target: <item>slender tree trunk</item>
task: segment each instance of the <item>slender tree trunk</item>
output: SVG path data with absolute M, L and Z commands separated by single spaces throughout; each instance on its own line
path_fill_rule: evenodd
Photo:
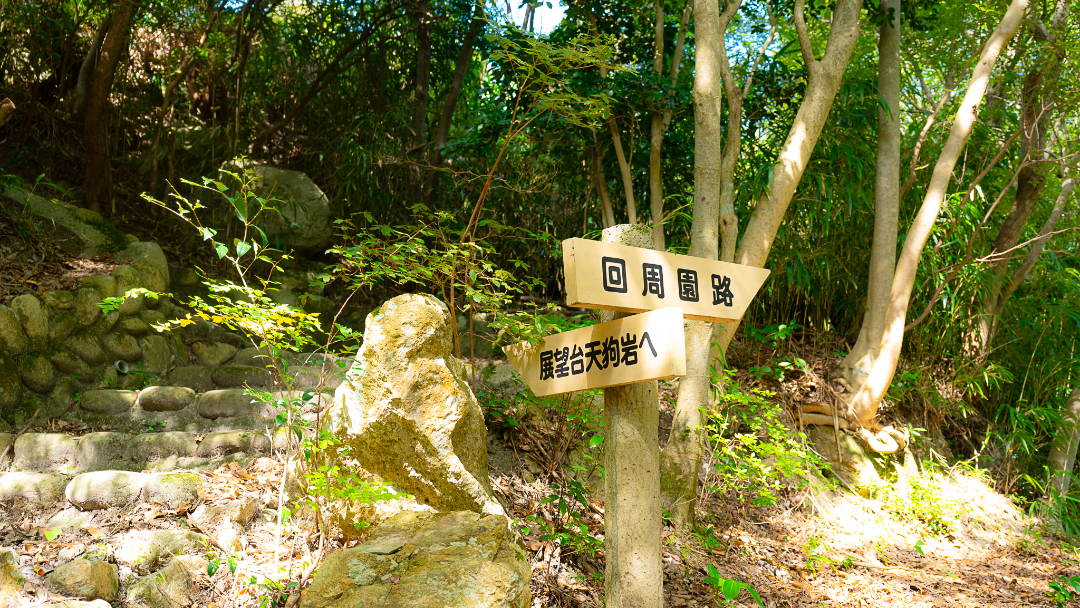
M 607 228 L 615 225 L 612 206 L 607 185 L 606 178 L 603 172 L 601 160 L 602 153 L 599 148 L 595 145 L 595 133 L 593 133 L 594 145 L 588 148 L 591 174 L 601 205 L 601 210 L 603 227 Z
M 622 180 L 624 197 L 629 218 L 628 223 L 633 224 L 637 224 L 636 204 L 633 189 L 631 159 L 632 161 L 632 145 L 633 139 L 631 136 L 631 149 L 629 158 L 625 155 L 622 144 L 621 136 L 614 117 L 611 117 L 608 121 L 609 130 L 610 130 L 614 146 Z
M 427 142 L 427 120 L 431 63 L 431 15 L 430 0 L 418 0 L 417 11 L 418 28 L 417 36 L 416 67 L 413 118 L 415 160 L 419 163 L 424 159 Z
M 83 185 L 84 197 L 91 210 L 99 212 L 112 201 L 112 180 L 108 141 L 108 99 L 118 63 L 127 45 L 127 38 L 134 15 L 138 8 L 139 0 L 118 0 L 111 17 L 110 24 L 95 62 L 86 99 L 83 134 L 86 166 Z
M 982 101 L 994 67 L 1001 53 L 1023 21 L 1028 8 L 1028 0 L 1013 0 L 1001 21 L 983 47 L 965 95 L 934 169 L 923 203 L 907 234 L 896 268 L 879 355 L 865 382 L 852 399 L 851 406 L 860 423 L 867 427 L 874 420 L 879 405 L 894 375 L 902 345 L 906 314 L 922 250 L 932 230 L 945 198 L 955 165 L 975 124 L 978 108 Z
M 807 86 L 792 126 L 773 167 L 770 188 L 760 196 L 735 254 L 735 262 L 762 268 L 767 260 L 773 241 L 818 140 L 842 80 L 843 74 L 860 34 L 859 18 L 863 0 L 837 0 L 824 54 L 820 60 L 815 59 L 804 15 L 805 0 L 795 0 L 794 18 L 801 52 L 808 74 Z M 740 322 L 722 324 L 716 331 L 717 343 L 724 353 Z
M 94 74 L 94 70 L 102 45 L 112 23 L 111 15 L 104 18 L 96 31 L 89 50 L 83 60 L 77 78 L 71 105 L 73 121 L 79 123 L 84 122 L 86 105 L 90 89 L 90 84 Z
M 475 12 L 455 62 L 455 72 L 445 99 L 442 105 L 442 112 L 434 144 L 429 153 L 429 165 L 425 190 L 425 199 L 431 201 L 436 195 L 439 174 L 437 170 L 442 164 L 442 149 L 448 139 L 454 112 L 460 96 L 466 76 L 472 61 L 474 43 L 485 25 L 483 4 L 478 2 L 475 7 Z
M 696 48 L 694 90 L 692 95 L 695 123 L 694 202 L 689 255 L 716 260 L 718 253 L 718 225 L 722 139 L 721 111 L 722 89 L 719 54 L 723 33 L 717 0 L 695 0 L 695 21 L 694 28 Z M 661 455 L 661 483 L 662 503 L 680 529 L 691 529 L 695 520 L 695 503 L 703 445 L 703 430 L 701 408 L 708 403 L 710 387 L 708 366 L 711 323 L 698 321 L 686 321 L 686 376 L 681 379 L 676 408 L 668 441 Z
M 879 106 L 875 179 L 875 220 L 868 279 L 867 307 L 856 344 L 842 363 L 840 372 L 854 391 L 860 387 L 878 355 L 893 278 L 895 264 L 900 194 L 901 133 L 899 115 L 900 93 L 900 0 L 882 0 L 881 9 L 888 17 L 891 11 L 892 19 L 887 19 L 879 26 L 879 56 L 878 79 L 881 102 L 885 107 Z
M 1080 446 L 1080 395 L 1080 389 L 1074 389 L 1066 402 L 1065 423 L 1059 430 L 1047 460 L 1051 475 L 1050 487 L 1060 496 L 1064 496 L 1068 492 L 1071 482 L 1070 474 L 1074 467 L 1078 446 Z
M 663 134 L 662 129 L 662 111 L 653 109 L 650 118 L 649 193 L 654 248 L 659 251 L 665 251 L 666 247 L 663 223 L 663 199 L 661 155 Z M 655 0 L 654 50 L 653 69 L 659 77 L 663 72 L 664 38 L 664 24 L 665 20 L 663 4 L 663 0 Z

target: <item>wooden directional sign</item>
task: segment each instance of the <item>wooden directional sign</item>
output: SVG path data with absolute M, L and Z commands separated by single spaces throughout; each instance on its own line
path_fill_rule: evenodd
M 682 308 L 665 308 L 658 310 L 549 336 L 536 345 L 530 345 L 526 342 L 504 348 L 505 353 L 536 396 L 543 396 L 683 376 L 686 364 Z
M 685 318 L 712 322 L 735 321 L 740 319 L 754 296 L 771 272 L 765 269 L 615 244 L 575 238 L 563 240 L 563 254 L 568 306 L 632 312 L 640 312 L 675 306 L 682 307 Z

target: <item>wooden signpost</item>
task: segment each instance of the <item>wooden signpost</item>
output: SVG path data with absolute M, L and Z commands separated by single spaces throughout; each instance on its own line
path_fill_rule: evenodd
M 504 349 L 511 362 L 535 395 L 542 396 L 677 377 L 685 375 L 685 349 L 682 308 L 665 308 L 549 336 L 534 346 L 525 342 Z
M 568 306 L 617 311 L 613 321 L 545 337 L 537 346 L 523 343 L 503 349 L 535 395 L 544 396 L 604 387 L 605 511 L 605 601 L 608 608 L 661 608 L 663 579 L 660 544 L 662 529 L 658 427 L 659 399 L 656 380 L 686 375 L 684 318 L 711 322 L 738 321 L 768 276 L 768 270 L 645 249 L 651 244 L 651 233 L 626 225 L 604 229 L 604 242 L 573 238 L 564 241 L 564 263 Z M 643 313 L 628 316 L 618 313 Z
M 563 242 L 563 256 L 568 306 L 637 313 L 672 306 L 682 307 L 685 319 L 718 322 L 738 321 L 770 273 L 765 269 L 611 243 L 572 238 Z

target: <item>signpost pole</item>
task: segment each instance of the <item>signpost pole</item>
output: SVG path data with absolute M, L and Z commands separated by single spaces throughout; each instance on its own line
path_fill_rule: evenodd
M 648 381 L 604 389 L 605 481 L 605 604 L 610 608 L 662 608 L 663 584 L 661 553 L 662 519 L 660 495 L 660 471 L 658 438 L 659 404 L 657 381 Z M 620 225 L 603 230 L 603 241 L 652 249 L 651 231 L 641 231 L 642 226 Z M 628 316 L 623 313 L 603 312 L 602 321 Z

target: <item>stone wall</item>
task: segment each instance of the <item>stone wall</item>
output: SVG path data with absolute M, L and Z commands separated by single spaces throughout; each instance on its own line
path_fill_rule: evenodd
M 277 383 L 253 347 L 245 348 L 245 338 L 216 324 L 200 320 L 182 329 L 161 332 L 155 327 L 170 319 L 183 317 L 186 312 L 166 297 L 133 296 L 124 300 L 118 309 L 105 314 L 99 305 L 107 297 L 118 297 L 139 286 L 161 294 L 170 289 L 169 265 L 159 245 L 130 238 L 130 244 L 115 257 L 120 264 L 108 275 L 84 277 L 79 290 L 23 294 L 0 306 L 0 430 L 25 424 L 39 407 L 38 423 L 57 418 L 120 430 L 146 430 L 151 424 L 171 430 L 206 431 L 227 428 L 255 428 L 251 424 L 270 415 L 269 407 L 245 396 L 243 386 L 274 388 Z M 326 378 L 334 358 L 297 355 L 292 372 L 300 384 L 313 387 Z M 162 406 L 151 397 L 164 391 L 137 391 L 152 386 L 188 388 L 170 393 L 171 402 Z M 341 382 L 338 378 L 325 387 L 331 389 Z

